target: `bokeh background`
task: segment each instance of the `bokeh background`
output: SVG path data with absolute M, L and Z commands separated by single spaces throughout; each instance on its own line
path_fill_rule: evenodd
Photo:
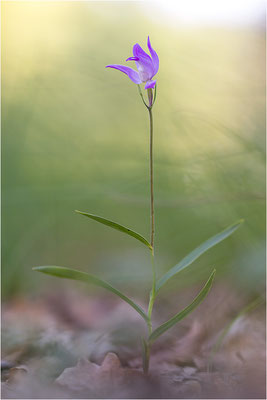
M 251 298 L 263 291 L 265 279 L 265 12 L 263 1 L 238 1 L 232 2 L 182 0 L 174 2 L 52 2 L 2 2 L 2 294 L 5 301 L 18 296 L 41 296 L 47 291 L 76 287 L 83 289 L 83 285 L 42 275 L 32 271 L 32 266 L 45 265 L 67 266 L 97 274 L 133 296 L 143 297 L 151 282 L 149 251 L 133 239 L 74 213 L 75 208 L 112 219 L 149 237 L 148 114 L 139 97 L 136 85 L 118 71 L 105 69 L 105 65 L 113 63 L 123 64 L 137 42 L 145 48 L 148 33 L 160 59 L 157 100 L 154 108 L 155 142 L 156 263 L 159 276 L 205 240 L 241 218 L 245 219 L 244 225 L 232 236 L 204 255 L 187 270 L 171 281 L 165 289 L 165 295 L 205 280 L 214 266 L 218 269 L 217 282 L 224 281 L 238 292 Z

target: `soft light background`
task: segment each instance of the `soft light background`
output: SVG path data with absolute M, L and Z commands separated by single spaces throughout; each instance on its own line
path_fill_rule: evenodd
M 107 64 L 124 63 L 136 42 L 145 47 L 148 33 L 160 59 L 157 102 L 154 109 L 155 129 L 156 258 L 159 275 L 173 265 L 200 243 L 240 218 L 245 218 L 245 225 L 231 237 L 204 255 L 187 270 L 169 284 L 166 293 L 205 280 L 214 266 L 218 269 L 217 283 L 221 279 L 248 296 L 260 293 L 264 284 L 265 220 L 265 15 L 263 1 L 192 1 L 184 0 L 173 2 L 40 2 L 2 2 L 2 290 L 5 300 L 21 294 L 27 296 L 77 284 L 41 275 L 30 270 L 35 265 L 58 265 L 72 267 L 95 273 L 119 287 L 127 287 L 127 293 L 140 296 L 150 286 L 151 274 L 147 249 L 133 239 L 73 213 L 77 209 L 108 217 L 149 237 L 148 116 L 135 85 L 120 72 L 103 68 Z

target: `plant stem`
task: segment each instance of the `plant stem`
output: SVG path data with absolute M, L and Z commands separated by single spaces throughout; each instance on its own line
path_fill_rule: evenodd
M 153 280 L 152 289 L 150 293 L 150 297 L 148 309 L 148 319 L 147 323 L 148 329 L 148 335 L 150 336 L 152 332 L 152 324 L 151 319 L 153 307 L 155 299 L 155 295 L 156 277 L 154 261 L 154 247 L 151 251 L 151 261 L 153 276 Z M 145 358 L 144 369 L 144 373 L 148 375 L 150 356 L 150 349 L 151 345 L 149 341 L 146 344 Z
M 153 170 L 153 125 L 152 104 L 148 109 L 149 113 L 150 131 L 150 152 L 149 150 L 150 158 L 150 243 L 152 248 L 151 251 L 151 262 L 153 277 L 152 289 L 150 295 L 148 310 L 148 320 L 147 324 L 148 328 L 148 334 L 151 335 L 152 331 L 152 324 L 151 319 L 153 307 L 155 299 L 156 275 L 154 260 L 154 241 L 155 227 L 154 204 L 154 193 Z M 149 340 L 146 344 L 144 371 L 145 374 L 148 374 L 149 367 L 150 353 L 150 345 Z
M 151 262 L 153 277 L 152 289 L 150 295 L 150 299 L 148 309 L 149 329 L 149 334 L 153 333 L 152 332 L 151 317 L 154 303 L 155 299 L 155 295 L 156 277 L 154 261 L 154 254 L 152 249 L 151 252 Z
M 148 311 L 148 315 L 150 323 L 149 326 L 149 335 L 152 330 L 151 321 L 151 317 L 155 296 L 156 276 L 154 260 L 154 240 L 155 228 L 154 205 L 154 193 L 153 170 L 153 124 L 152 105 L 148 109 L 149 113 L 150 131 L 150 152 L 149 150 L 150 158 L 150 214 L 150 243 L 152 248 L 151 251 L 151 262 L 153 277 L 152 289 L 151 291 L 149 304 Z
M 153 169 L 153 119 L 152 108 L 155 102 L 156 96 L 156 85 L 155 87 L 155 91 L 153 96 L 153 91 L 150 87 L 147 91 L 148 99 L 148 105 L 145 101 L 139 84 L 138 86 L 138 90 L 144 104 L 148 110 L 149 114 L 150 134 L 149 168 L 150 172 L 150 233 L 151 255 L 151 262 L 153 278 L 152 289 L 150 293 L 150 296 L 148 308 L 148 319 L 147 323 L 148 331 L 148 336 L 150 336 L 152 332 L 152 324 L 151 319 L 153 307 L 156 295 L 156 274 L 154 260 L 154 241 L 155 227 L 154 204 L 154 192 Z M 151 342 L 143 340 L 143 369 L 145 374 L 148 374 L 149 367 L 150 353 Z
M 150 347 L 148 343 L 146 342 L 144 342 L 143 345 L 143 368 L 144 374 L 146 374 L 147 376 L 149 369 L 150 351 Z
M 149 112 L 150 128 L 150 240 L 152 248 L 152 254 L 154 257 L 154 236 L 155 230 L 154 209 L 154 192 L 153 171 L 153 122 L 152 107 L 147 108 Z

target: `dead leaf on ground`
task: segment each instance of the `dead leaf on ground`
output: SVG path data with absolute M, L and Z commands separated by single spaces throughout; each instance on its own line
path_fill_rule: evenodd
M 56 379 L 56 383 L 71 391 L 82 394 L 95 397 L 121 398 L 128 397 L 132 395 L 137 398 L 144 397 L 146 393 L 151 393 L 153 386 L 151 380 L 145 376 L 141 371 L 122 367 L 119 359 L 115 353 L 108 353 L 105 358 L 101 366 L 98 365 L 85 359 L 80 359 L 75 367 L 65 369 L 61 375 Z

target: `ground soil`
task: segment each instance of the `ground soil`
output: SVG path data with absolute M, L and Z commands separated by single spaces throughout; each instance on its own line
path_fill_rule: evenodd
M 149 375 L 145 376 L 142 371 L 142 363 L 140 337 L 146 334 L 146 329 L 140 316 L 126 304 L 122 303 L 111 297 L 88 296 L 83 293 L 73 292 L 64 292 L 42 296 L 32 299 L 18 298 L 4 304 L 2 314 L 2 398 L 176 398 L 180 399 L 235 398 L 265 398 L 265 339 L 264 304 L 236 319 L 239 312 L 251 299 L 242 298 L 227 287 L 223 286 L 214 289 L 202 305 L 181 323 L 165 334 L 153 345 Z M 191 291 L 184 294 L 183 299 L 176 299 L 156 308 L 154 324 L 156 326 L 177 312 L 177 300 L 185 302 L 193 296 Z M 220 336 L 232 320 L 233 322 L 220 344 Z

